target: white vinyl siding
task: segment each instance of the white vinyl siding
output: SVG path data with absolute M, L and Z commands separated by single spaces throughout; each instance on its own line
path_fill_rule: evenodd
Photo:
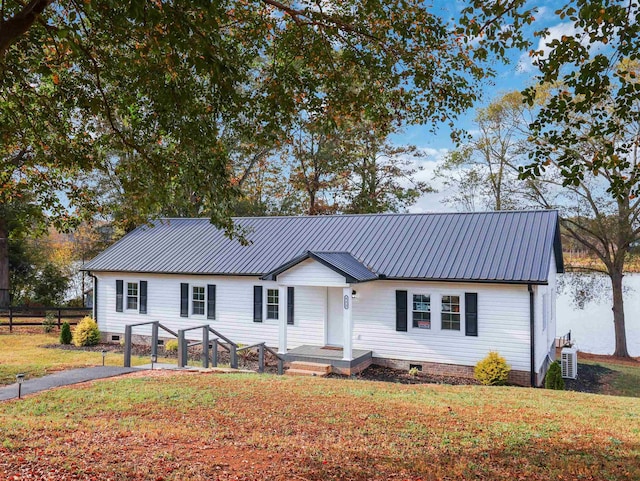
M 291 286 L 313 286 L 346 287 L 347 285 L 345 277 L 326 266 L 312 259 L 307 259 L 276 277 L 279 284 Z

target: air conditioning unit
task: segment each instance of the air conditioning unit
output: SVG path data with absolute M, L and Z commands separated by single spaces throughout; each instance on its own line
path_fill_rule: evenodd
M 561 369 L 562 377 L 570 379 L 576 379 L 577 375 L 577 347 L 564 347 L 561 352 Z

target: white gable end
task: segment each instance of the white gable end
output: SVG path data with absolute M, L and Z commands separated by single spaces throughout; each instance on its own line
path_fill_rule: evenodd
M 319 286 L 344 287 L 348 285 L 345 277 L 313 259 L 307 259 L 277 276 L 277 280 L 279 284 L 291 286 Z

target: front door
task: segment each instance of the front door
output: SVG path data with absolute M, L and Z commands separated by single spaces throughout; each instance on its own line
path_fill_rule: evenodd
M 344 317 L 342 296 L 343 292 L 342 288 L 327 288 L 327 345 L 341 347 L 343 346 L 343 321 Z

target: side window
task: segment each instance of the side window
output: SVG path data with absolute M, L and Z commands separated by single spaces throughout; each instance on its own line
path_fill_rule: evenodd
M 461 327 L 460 306 L 460 296 L 454 295 L 442 295 L 441 316 L 441 330 L 455 330 L 459 331 Z
M 127 295 L 126 308 L 129 310 L 138 310 L 138 296 L 139 292 L 138 287 L 138 283 L 132 282 L 127 282 Z
M 278 289 L 267 289 L 267 314 L 266 319 L 278 319 L 279 313 L 279 293 Z
M 412 319 L 414 328 L 425 329 L 431 329 L 431 309 L 430 296 L 422 294 L 414 294 L 412 304 Z
M 205 288 L 202 286 L 192 286 L 192 315 L 205 315 Z

